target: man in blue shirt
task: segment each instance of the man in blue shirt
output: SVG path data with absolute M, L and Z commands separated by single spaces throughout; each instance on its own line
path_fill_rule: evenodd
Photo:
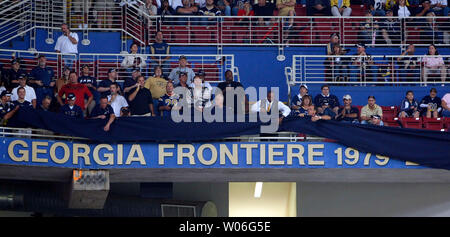
M 99 84 L 97 90 L 100 94 L 101 97 L 107 96 L 111 94 L 110 89 L 110 85 L 115 82 L 116 82 L 117 76 L 117 72 L 115 68 L 112 68 L 108 70 L 108 79 L 102 80 Z
M 60 113 L 64 114 L 71 117 L 76 118 L 83 119 L 83 113 L 82 108 L 75 104 L 76 98 L 75 94 L 71 93 L 67 96 L 67 99 L 68 103 L 64 105 L 60 108 Z
M 10 101 L 9 102 L 11 95 L 8 91 L 4 90 L 0 95 L 0 126 L 3 126 L 7 124 L 7 120 L 12 116 L 12 113 L 10 113 L 13 109 L 14 108 Z
M 141 74 L 140 70 L 137 68 L 135 68 L 132 72 L 132 77 L 130 78 L 126 78 L 123 85 L 124 90 L 124 97 L 126 98 L 127 102 L 129 102 L 128 100 L 129 94 L 130 96 L 130 91 L 138 86 L 137 82 L 137 78 L 142 75 Z
M 344 107 L 339 109 L 337 114 L 336 117 L 337 120 L 348 123 L 359 123 L 358 116 L 359 111 L 357 107 L 351 105 L 352 101 L 352 99 L 350 95 L 348 94 L 343 97 Z
M 170 53 L 170 47 L 163 39 L 163 34 L 161 31 L 157 31 L 155 38 L 155 42 L 151 45 L 150 46 L 150 52 L 152 55 L 156 54 L 163 55 L 169 55 Z M 151 68 L 154 68 L 158 65 L 162 67 L 163 75 L 169 73 L 170 67 L 170 65 L 165 63 L 166 61 L 170 59 L 170 57 L 169 56 L 151 56 L 152 61 L 151 62 Z
M 40 55 L 38 58 L 38 65 L 31 71 L 29 83 L 35 89 L 37 102 L 40 105 L 43 99 L 47 96 L 53 98 L 54 94 L 54 88 L 55 84 L 54 77 L 54 72 L 52 68 L 46 65 L 46 59 L 45 55 Z
M 303 96 L 308 95 L 308 89 L 307 85 L 301 84 L 299 90 L 299 94 L 296 95 L 292 98 L 291 103 L 291 110 L 296 110 L 300 109 L 300 108 L 302 101 Z
M 335 114 L 338 113 L 339 105 L 340 107 L 338 98 L 334 95 L 330 95 L 330 90 L 328 85 L 324 85 L 321 87 L 322 93 L 318 95 L 314 98 L 314 105 L 316 105 L 319 113 L 322 113 L 327 108 L 331 109 Z
M 115 118 L 114 110 L 113 109 L 108 103 L 108 98 L 103 96 L 104 97 L 101 97 L 98 105 L 96 105 L 91 114 L 91 119 L 101 119 L 107 121 L 106 125 L 103 128 L 106 132 L 110 130 L 110 125 L 114 122 Z
M 19 83 L 18 78 L 22 76 L 22 77 L 26 77 L 28 76 L 26 72 L 26 71 L 21 68 L 20 67 L 20 60 L 18 58 L 11 60 L 11 67 L 10 69 L 6 71 L 4 79 L 6 89 L 10 91 L 14 88 L 18 87 Z
M 94 98 L 88 106 L 88 112 L 90 113 L 95 106 L 98 102 L 99 98 L 98 97 L 97 86 L 97 82 L 96 78 L 89 75 L 90 71 L 89 66 L 87 65 L 83 65 L 81 75 L 78 79 L 79 83 L 82 84 L 86 85 L 94 97 Z M 87 98 L 85 98 L 85 103 L 87 103 Z

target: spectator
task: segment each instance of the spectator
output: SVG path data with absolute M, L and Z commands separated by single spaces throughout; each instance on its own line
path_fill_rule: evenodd
M 334 47 L 335 45 L 339 45 L 340 41 L 340 37 L 339 33 L 332 33 L 330 36 L 330 41 L 331 42 L 327 43 L 326 50 L 326 55 L 333 55 L 334 53 Z
M 260 112 L 271 113 L 271 111 L 272 107 L 276 106 L 278 110 L 280 121 L 281 121 L 283 117 L 287 117 L 291 112 L 290 108 L 283 103 L 277 100 L 275 100 L 274 94 L 272 91 L 268 91 L 266 99 L 263 99 L 258 101 L 254 104 L 251 107 L 251 112 L 255 113 Z
M 450 93 L 446 93 L 443 97 L 441 101 L 442 111 L 442 116 L 445 117 L 450 117 Z
M 411 91 L 407 91 L 406 94 L 406 98 L 402 101 L 401 106 L 401 111 L 399 115 L 400 118 L 411 117 L 418 118 L 420 115 L 418 102 L 414 99 L 414 93 Z
M 306 3 L 307 11 L 307 15 L 309 16 L 313 16 L 317 14 L 321 15 L 330 16 L 331 16 L 331 5 L 330 0 L 307 0 Z
M 431 8 L 431 4 L 430 0 L 425 0 L 421 3 L 422 7 L 417 9 L 417 11 L 415 15 L 417 17 L 423 17 L 428 15 L 428 14 L 433 12 Z
M 308 95 L 304 95 L 302 98 L 302 101 L 300 105 L 297 110 L 292 110 L 293 115 L 296 116 L 304 117 L 308 115 L 308 109 L 313 105 L 312 102 L 312 97 Z
M 335 118 L 340 121 L 348 123 L 359 123 L 358 116 L 359 111 L 358 107 L 352 106 L 352 97 L 348 94 L 343 97 L 344 107 L 340 108 Z
M 177 15 L 189 16 L 193 16 L 197 14 L 198 10 L 198 7 L 194 4 L 191 3 L 190 0 L 182 0 L 182 6 L 175 8 Z M 177 21 L 178 21 L 180 25 L 187 25 L 190 19 L 188 18 L 178 18 Z
M 13 100 L 12 102 L 14 110 L 15 111 L 22 107 L 29 107 L 36 108 L 29 101 L 25 99 L 26 97 L 26 90 L 24 87 L 20 87 L 20 85 L 17 90 L 17 98 L 15 99 L 12 98 L 13 96 L 10 98 Z
M 374 77 L 376 77 L 375 73 L 374 64 L 371 55 L 366 53 L 366 47 L 364 43 L 360 43 L 356 45 L 357 47 L 357 52 L 353 58 L 351 59 L 352 61 L 352 66 L 350 66 L 351 70 L 351 76 L 355 79 L 353 80 L 358 81 L 355 76 L 356 75 L 360 76 L 359 80 L 362 81 L 373 80 Z
M 12 95 L 11 100 L 13 100 L 14 101 L 19 99 L 18 93 L 18 89 L 20 88 L 24 88 L 26 92 L 25 99 L 27 101 L 31 103 L 34 109 L 35 108 L 36 108 L 37 103 L 36 102 L 36 97 L 35 90 L 31 87 L 27 85 L 27 77 L 19 76 L 19 86 L 13 89 L 12 91 Z
M 255 15 L 254 11 L 253 11 L 249 1 L 247 1 L 244 3 L 244 7 L 238 11 L 237 16 L 247 16 L 245 17 L 251 16 L 255 16 Z M 238 18 L 238 23 L 241 24 L 249 24 L 249 18 Z
M 6 78 L 4 79 L 5 85 L 4 85 L 8 91 L 19 86 L 19 77 L 26 77 L 27 75 L 26 71 L 20 68 L 21 64 L 20 66 L 21 63 L 19 59 L 13 59 L 11 62 L 11 67 L 10 69 L 6 71 Z
M 441 100 L 440 98 L 436 96 L 437 92 L 436 88 L 433 88 L 430 90 L 430 94 L 426 96 L 421 100 L 420 104 L 421 112 L 421 116 L 425 116 L 428 118 L 434 117 L 435 118 L 439 117 L 439 113 L 440 113 L 442 109 L 441 104 Z
M 156 66 L 154 70 L 154 74 L 153 76 L 148 78 L 145 83 L 144 86 L 145 88 L 149 89 L 152 95 L 153 99 L 154 100 L 157 100 L 166 93 L 166 87 L 167 81 L 166 79 L 162 77 L 162 70 L 160 66 Z M 154 101 L 155 106 L 158 102 Z
M 121 67 L 125 69 L 126 71 L 131 73 L 134 68 L 138 68 L 142 71 L 146 66 L 146 56 L 137 53 L 139 49 L 138 44 L 136 43 L 132 43 L 130 47 L 130 54 L 126 55 L 121 63 Z
M 194 71 L 191 68 L 187 67 L 188 63 L 186 57 L 183 55 L 179 57 L 179 66 L 173 69 L 172 70 L 170 73 L 169 78 L 175 85 L 175 86 L 180 83 L 179 79 L 181 71 L 182 72 L 187 73 L 188 78 L 187 79 L 188 81 L 192 81 L 195 75 Z
M 72 71 L 69 76 L 70 80 L 69 84 L 64 85 L 58 93 L 56 98 L 57 98 L 58 103 L 62 106 L 66 103 L 67 105 L 68 101 L 66 98 L 66 100 L 64 104 L 62 99 L 64 95 L 66 97 L 70 94 L 74 94 L 76 99 L 75 104 L 79 106 L 84 112 L 86 115 L 87 105 L 90 104 L 93 99 L 93 96 L 86 85 L 78 83 L 78 78 L 76 72 Z M 84 100 L 85 96 L 86 96 L 90 97 L 89 98 L 87 102 L 89 103 L 85 103 Z
M 339 102 L 338 98 L 334 95 L 330 94 L 330 89 L 328 85 L 323 85 L 321 88 L 322 93 L 317 95 L 314 99 L 314 103 L 317 107 L 318 111 L 322 113 L 327 108 L 331 109 L 334 113 L 337 113 L 339 108 Z
M 312 122 L 315 122 L 319 120 L 330 120 L 333 118 L 330 115 L 324 114 L 317 111 L 317 107 L 314 105 L 313 105 L 308 108 L 308 113 L 307 117 L 311 119 Z
M 217 8 L 221 11 L 224 16 L 231 16 L 231 1 L 233 0 L 217 0 L 216 3 Z
M 49 96 L 45 96 L 42 100 L 40 105 L 38 107 L 37 105 L 37 110 L 40 110 L 45 111 L 52 112 L 51 109 L 52 98 Z
M 350 6 L 350 0 L 331 0 L 331 4 L 332 8 L 331 7 L 331 12 L 333 16 L 350 16 L 352 11 L 352 9 Z
M 233 16 L 237 16 L 240 10 L 245 10 L 245 5 L 246 3 L 250 4 L 250 0 L 231 0 L 229 1 L 232 6 L 231 11 L 231 13 Z
M 13 104 L 10 102 L 11 94 L 7 91 L 5 90 L 0 93 L 0 126 L 6 126 L 8 120 L 12 117 L 13 113 L 10 113 L 14 108 Z
M 108 103 L 108 98 L 106 97 L 102 97 L 100 98 L 100 102 L 98 105 L 97 104 L 93 110 L 90 118 L 93 119 L 101 119 L 107 121 L 106 125 L 102 129 L 106 132 L 110 130 L 110 126 L 114 121 L 116 117 L 113 108 Z
M 4 91 L 8 90 L 4 87 L 4 83 L 3 80 L 0 80 L 0 94 Z
M 146 13 L 149 16 L 156 16 L 157 14 L 157 10 L 158 10 L 156 6 L 154 5 L 152 0 L 145 0 L 144 4 L 141 4 L 139 8 L 140 12 L 139 13 L 141 17 L 145 16 Z M 150 19 L 147 17 L 144 19 L 148 22 L 150 22 Z
M 419 63 L 420 63 L 418 58 L 414 56 L 415 51 L 415 47 L 413 44 L 409 44 L 407 49 L 401 54 L 401 56 L 397 58 L 397 60 L 399 64 L 399 77 L 404 80 L 407 81 L 417 81 L 420 77 L 420 67 Z
M 141 73 L 139 69 L 135 69 L 132 73 L 132 77 L 130 78 L 126 78 L 124 84 L 123 83 L 124 91 L 124 95 L 127 100 L 128 100 L 129 94 L 130 96 L 130 91 L 138 86 L 137 79 L 140 75 L 141 77 Z
M 266 0 L 258 0 L 258 3 L 252 6 L 255 14 L 255 16 L 273 16 L 273 12 L 275 8 L 274 4 L 269 2 L 266 2 Z M 269 25 L 271 22 L 270 18 L 264 18 L 260 17 L 262 18 L 258 18 L 258 24 L 261 25 Z
M 107 98 L 108 99 L 108 103 L 112 108 L 116 117 L 121 117 L 121 109 L 128 106 L 127 100 L 122 96 L 119 93 L 119 88 L 120 88 L 117 82 L 115 82 L 110 85 L 110 89 L 111 93 Z
M 409 5 L 407 1 L 408 0 L 399 0 L 399 4 L 397 9 L 394 8 L 394 11 L 397 10 L 397 16 L 400 18 L 407 18 L 411 16 L 411 10 L 409 9 Z
M 364 0 L 365 4 L 373 16 L 385 16 L 386 4 L 386 0 Z
M 97 90 L 100 94 L 101 98 L 102 97 L 110 95 L 110 85 L 115 82 L 116 82 L 117 76 L 117 74 L 116 69 L 112 68 L 108 70 L 108 79 L 102 80 L 99 84 Z
M 194 6 L 195 4 L 198 8 L 198 9 L 202 8 L 206 6 L 206 0 L 194 0 L 193 3 L 194 1 Z
M 308 94 L 308 89 L 307 85 L 303 84 L 299 86 L 299 93 L 293 97 L 292 96 L 291 103 L 291 110 L 299 110 L 302 103 L 302 98 L 306 95 Z
M 128 98 L 130 107 L 130 111 L 132 116 L 155 116 L 152 96 L 150 90 L 144 87 L 145 82 L 145 78 L 143 76 L 139 76 L 137 79 L 138 86 L 130 91 L 130 94 Z
M 365 15 L 365 21 L 361 22 L 359 27 L 360 31 L 358 33 L 359 39 L 362 43 L 366 44 L 370 44 L 374 45 L 376 42 L 377 35 L 379 28 L 379 24 L 378 26 L 377 21 L 374 20 L 373 15 L 370 10 Z M 383 13 L 384 17 L 385 13 Z
M 85 102 L 88 106 L 88 113 L 90 113 L 95 106 L 97 102 L 98 98 L 97 86 L 97 82 L 96 78 L 89 75 L 89 66 L 87 65 L 83 65 L 82 68 L 82 74 L 79 78 L 78 80 L 80 84 L 82 84 L 86 85 L 92 94 L 93 95 L 93 99 L 90 104 L 87 104 L 87 99 L 89 98 L 84 98 L 85 100 Z
M 384 125 L 383 121 L 382 121 L 380 116 L 376 115 L 372 115 L 371 117 L 370 124 L 380 126 L 384 126 Z
M 171 16 L 176 15 L 176 11 L 169 5 L 169 1 L 167 0 L 163 0 L 162 2 L 162 6 L 160 7 L 158 7 L 157 15 L 161 16 L 161 21 L 164 22 L 165 22 L 166 16 Z M 170 25 L 170 22 L 169 23 Z
M 401 34 L 402 36 L 400 21 L 399 23 L 398 19 L 393 17 L 393 11 L 391 10 L 387 10 L 386 12 L 386 16 L 380 24 L 381 33 L 384 40 L 384 43 L 389 45 L 394 44 L 399 44 L 401 41 Z
M 168 73 L 169 68 L 170 64 L 165 62 L 170 59 L 170 56 L 168 56 L 170 53 L 170 46 L 164 41 L 163 37 L 163 33 L 160 31 L 156 32 L 155 41 L 151 46 L 150 44 L 150 52 L 152 55 L 157 54 L 164 55 L 168 55 L 166 56 L 150 56 L 152 60 L 152 68 L 155 68 L 155 66 L 161 66 L 162 68 L 162 74 Z
M 276 6 L 279 10 L 278 15 L 281 16 L 290 16 L 292 17 L 296 15 L 295 13 L 295 9 L 296 1 L 294 0 L 277 0 L 276 2 Z M 289 29 L 292 28 L 294 20 L 294 18 L 289 18 L 287 27 L 285 28 Z
M 116 7 L 115 4 L 115 0 L 96 0 L 94 6 L 94 11 L 96 12 L 97 26 L 99 28 L 112 28 L 113 19 L 112 10 Z
M 211 106 L 211 98 L 212 94 L 210 88 L 206 87 L 202 82 L 202 80 L 199 76 L 195 76 L 192 85 L 191 89 L 190 90 L 191 100 L 190 102 L 188 98 L 188 103 L 193 105 L 194 108 L 202 112 L 204 108 L 207 107 Z
M 235 106 L 232 108 L 237 108 L 237 102 L 238 98 L 236 94 L 233 93 L 233 90 L 237 88 L 242 88 L 242 90 L 244 89 L 242 84 L 239 82 L 234 81 L 234 79 L 233 74 L 231 70 L 227 70 L 225 73 L 225 82 L 222 82 L 218 84 L 217 88 L 221 90 L 224 98 L 224 106 L 230 107 Z M 230 92 L 230 94 L 234 95 L 234 105 L 227 105 L 227 92 Z M 247 109 L 247 100 L 245 97 L 245 105 Z
M 76 98 L 75 94 L 71 93 L 70 92 L 67 96 L 67 104 L 63 105 L 60 109 L 60 113 L 61 113 L 74 118 L 83 119 L 83 110 L 77 105 L 76 104 Z
M 330 65 L 332 80 L 335 81 L 348 81 L 349 59 L 350 58 L 344 57 L 340 57 L 338 56 L 345 55 L 347 51 L 341 48 L 340 44 L 335 44 L 334 47 L 332 57 L 328 58 L 328 61 L 332 64 Z
M 70 68 L 72 67 L 72 65 L 76 59 L 76 54 L 78 54 L 78 52 L 77 45 L 79 40 L 78 37 L 77 33 L 73 32 L 71 32 L 67 24 L 64 23 L 61 25 L 62 35 L 58 37 L 55 47 L 55 52 L 63 54 L 62 58 L 64 62 L 64 65 Z M 73 54 L 71 55 L 65 55 L 67 54 Z
M 38 65 L 31 71 L 30 76 L 29 84 L 33 87 L 36 93 L 37 100 L 37 104 L 41 104 L 43 98 L 47 96 L 54 97 L 54 91 L 55 81 L 53 81 L 54 77 L 54 72 L 52 68 L 46 66 L 46 59 L 45 55 L 40 55 L 38 58 Z
M 425 87 L 427 85 L 428 77 L 432 74 L 440 74 L 442 82 L 444 83 L 445 82 L 446 70 L 445 65 L 443 59 L 439 54 L 439 53 L 436 48 L 435 45 L 431 44 L 428 48 L 428 52 L 427 53 L 423 59 L 423 66 L 424 66 L 422 71 L 424 83 L 425 83 Z
M 432 0 L 430 1 L 431 5 L 431 10 L 436 14 L 434 15 L 441 16 L 448 16 L 449 14 L 448 0 Z
M 214 92 L 212 87 L 209 82 L 205 81 L 205 74 L 204 70 L 200 69 L 197 74 L 201 80 L 202 85 L 208 88 L 212 93 Z M 189 84 L 189 87 L 193 88 L 194 87 L 193 82 L 187 84 Z
M 200 16 L 211 16 L 208 18 L 200 18 L 201 22 L 200 24 L 205 25 L 217 25 L 218 19 L 217 21 L 216 16 L 220 16 L 222 14 L 220 10 L 215 6 L 214 1 L 215 0 L 206 0 L 206 4 L 205 7 L 200 8 L 198 12 Z
M 62 75 L 56 82 L 55 93 L 57 94 L 63 86 L 69 83 L 70 81 L 69 75 L 70 75 L 71 70 L 67 67 L 65 66 L 62 71 Z
M 372 116 L 371 118 L 372 115 L 376 115 L 382 118 L 383 114 L 381 107 L 376 104 L 376 100 L 374 96 L 369 96 L 368 99 L 368 104 L 364 106 L 361 110 L 360 121 L 361 119 L 361 124 L 367 124 L 372 122 L 371 120 Z M 381 123 L 382 124 L 383 124 L 382 120 Z
M 174 109 L 180 109 L 176 107 L 176 106 L 179 100 L 179 96 L 173 92 L 174 88 L 174 87 L 173 83 L 169 81 L 166 85 L 166 91 L 165 95 L 161 96 L 158 101 L 158 109 L 160 112 L 160 116 L 170 118 L 171 116 L 171 110 Z

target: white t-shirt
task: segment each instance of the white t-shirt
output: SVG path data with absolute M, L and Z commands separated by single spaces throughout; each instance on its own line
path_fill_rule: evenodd
M 182 7 L 183 6 L 182 1 L 183 0 L 169 0 L 169 4 L 176 12 L 176 8 L 178 7 Z M 158 7 L 160 7 L 159 5 Z
M 399 18 L 405 18 L 410 16 L 411 14 L 409 10 L 406 6 L 399 6 L 398 13 Z
M 65 53 L 78 53 L 77 47 L 78 41 L 79 41 L 77 33 L 71 31 L 70 36 L 76 39 L 77 43 L 77 44 L 73 44 L 67 36 L 63 35 L 62 35 L 59 37 L 58 38 L 55 46 L 55 50 L 57 50 L 64 54 Z
M 128 104 L 126 100 L 123 96 L 119 95 L 117 95 L 114 101 L 110 104 L 114 111 L 114 113 L 116 117 L 120 117 L 120 112 L 122 107 L 128 107 Z M 108 101 L 112 100 L 111 99 L 111 95 L 108 95 Z
M 26 91 L 25 98 L 23 98 L 27 101 L 32 102 L 32 100 L 36 99 L 36 97 L 35 90 L 31 87 L 27 85 L 23 88 L 25 88 L 25 93 Z M 18 95 L 17 91 L 19 87 L 21 86 L 17 87 L 12 90 L 11 101 L 13 101 L 18 100 Z
M 282 113 L 284 117 L 287 117 L 290 113 L 291 111 L 289 107 L 282 103 L 283 102 L 278 101 L 278 111 Z M 260 112 L 262 100 L 260 100 L 251 106 L 251 112 L 256 113 L 256 112 Z M 266 103 L 264 107 L 265 107 L 266 111 L 269 110 L 269 106 L 270 104 L 270 109 L 273 105 L 273 100 L 272 102 L 268 102 L 268 100 L 265 100 L 265 104 Z

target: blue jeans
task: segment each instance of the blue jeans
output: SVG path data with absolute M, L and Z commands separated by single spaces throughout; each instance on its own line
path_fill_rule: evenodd
M 225 16 L 231 16 L 231 7 L 229 6 L 225 6 Z
M 434 13 L 438 16 L 448 16 L 449 14 L 449 9 L 450 9 L 447 5 L 446 7 L 440 10 L 433 10 Z
M 448 110 L 444 110 L 442 113 L 442 117 L 450 117 L 450 111 Z
M 380 9 L 378 10 L 376 10 L 372 11 L 372 15 L 375 16 L 385 16 L 386 14 L 384 10 Z

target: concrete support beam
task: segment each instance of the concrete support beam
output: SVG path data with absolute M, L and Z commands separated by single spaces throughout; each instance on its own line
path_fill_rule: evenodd
M 105 170 L 73 170 L 73 173 L 70 187 L 69 204 L 69 208 L 80 209 L 103 209 L 104 205 L 110 189 L 109 175 L 109 171 Z

